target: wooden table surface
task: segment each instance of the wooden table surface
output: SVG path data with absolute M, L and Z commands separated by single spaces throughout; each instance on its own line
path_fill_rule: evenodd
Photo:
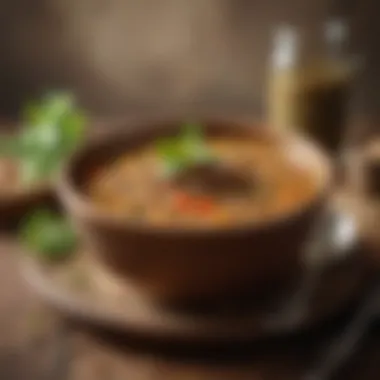
M 0 318 L 0 379 L 9 380 L 59 379 L 66 380 L 241 380 L 291 380 L 300 379 L 303 372 L 309 366 L 327 335 L 323 334 L 321 339 L 311 338 L 294 339 L 271 343 L 228 354 L 217 353 L 217 349 L 203 349 L 190 354 L 184 350 L 172 349 L 159 345 L 150 349 L 135 344 L 121 347 L 99 335 L 95 335 L 73 326 L 69 327 L 56 315 L 45 307 L 24 283 L 18 271 L 17 253 L 3 237 L 0 241 L 0 273 L 1 277 Z M 361 353 L 352 360 L 350 366 L 339 378 L 347 380 L 378 380 L 380 376 L 380 333 L 374 330 L 364 345 Z

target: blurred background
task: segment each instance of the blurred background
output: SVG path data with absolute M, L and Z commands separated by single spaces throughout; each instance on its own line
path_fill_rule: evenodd
M 321 0 L 317 1 L 291 0 L 284 2 L 277 0 L 73 0 L 1 0 L 0 6 L 0 112 L 5 116 L 14 116 L 23 101 L 51 88 L 68 88 L 76 91 L 82 103 L 96 114 L 105 115 L 140 110 L 170 109 L 181 107 L 204 106 L 211 103 L 261 110 L 263 103 L 263 88 L 272 32 L 279 23 L 287 22 L 312 29 L 328 16 L 337 14 L 347 17 L 352 30 L 352 48 L 366 57 L 367 65 L 359 80 L 353 102 L 353 110 L 368 117 L 377 118 L 378 102 L 374 94 L 380 69 L 377 63 L 378 15 L 380 6 L 376 0 L 348 1 Z
M 96 117 L 143 115 L 159 112 L 205 111 L 216 110 L 246 112 L 259 115 L 265 112 L 266 73 L 272 47 L 273 33 L 280 24 L 287 23 L 304 28 L 308 41 L 313 41 L 312 35 L 329 16 L 344 17 L 349 22 L 351 37 L 351 50 L 364 58 L 365 63 L 355 84 L 350 112 L 358 131 L 377 131 L 377 122 L 380 117 L 380 44 L 380 2 L 375 0 L 107 0 L 0 0 L 0 120 L 15 119 L 25 102 L 53 89 L 74 90 L 81 104 Z M 49 355 L 55 355 L 53 348 L 62 352 L 61 344 L 67 334 L 56 320 L 47 321 L 40 301 L 19 277 L 8 246 L 2 243 L 0 310 L 0 380 L 43 378 L 32 374 L 32 367 L 38 366 L 37 373 L 46 369 L 37 359 L 55 362 Z M 178 379 L 187 372 L 179 367 L 165 372 L 156 368 L 155 358 L 148 362 L 122 358 L 119 365 L 129 367 L 122 378 L 139 379 Z M 48 371 L 60 373 L 62 379 L 111 379 L 111 375 L 102 375 L 94 363 L 109 362 L 108 356 L 101 360 L 85 345 L 78 345 L 75 339 L 74 347 L 80 347 L 77 361 L 92 374 L 86 377 L 78 369 L 78 375 L 69 378 L 59 366 L 70 361 L 65 351 L 57 366 Z M 364 353 L 365 358 L 373 361 L 373 369 L 366 363 L 363 368 L 375 375 L 370 377 L 361 372 L 360 379 L 378 379 L 380 354 L 376 337 L 376 353 Z M 203 379 L 228 379 L 224 369 L 197 370 Z M 262 373 L 278 370 L 278 375 L 266 379 L 284 378 L 282 364 L 276 367 L 268 360 Z M 39 350 L 34 342 L 29 346 L 30 330 L 38 330 L 43 340 Z M 239 369 L 231 374 L 231 378 L 257 378 L 250 373 L 245 376 Z M 0 130 L 8 125 L 0 122 Z
M 283 22 L 302 27 L 311 44 L 313 34 L 329 16 L 343 17 L 349 22 L 351 37 L 351 50 L 364 58 L 365 63 L 355 84 L 350 111 L 358 130 L 377 130 L 377 122 L 380 117 L 380 51 L 379 47 L 380 25 L 380 1 L 374 0 L 105 0 L 0 0 L 0 120 L 14 119 L 25 102 L 53 89 L 73 90 L 77 95 L 80 103 L 96 117 L 202 110 L 242 111 L 258 115 L 265 112 L 266 75 L 274 30 Z M 3 290 L 0 294 L 0 332 L 2 348 L 0 354 L 0 379 L 42 379 L 41 375 L 33 377 L 31 369 L 38 362 L 35 357 L 54 362 L 46 353 L 54 354 L 52 346 L 61 351 L 61 343 L 68 334 L 55 319 L 49 325 L 38 299 L 19 278 L 9 247 L 5 245 L 0 250 L 4 256 L 0 270 Z M 156 358 L 143 361 L 122 359 L 120 366 L 130 366 L 123 378 L 140 379 L 180 379 L 179 374 L 188 372 L 177 366 L 172 370 L 156 369 Z M 99 360 L 97 355 L 79 345 L 79 360 L 92 374 L 86 377 L 78 370 L 78 376 L 67 377 L 59 366 L 48 371 L 60 373 L 63 379 L 112 379 L 108 374 L 103 376 L 94 363 L 106 362 L 110 358 Z M 375 376 L 366 378 L 363 371 L 360 379 L 378 378 L 380 352 L 376 338 L 376 353 L 372 355 L 365 353 L 366 358 L 373 358 L 373 370 L 367 363 L 364 367 Z M 209 370 L 197 369 L 203 379 L 227 379 L 226 370 L 218 368 L 213 375 Z M 43 338 L 40 351 L 28 343 L 30 331 L 36 329 Z M 266 379 L 284 378 L 282 364 L 276 367 L 268 360 L 262 373 L 278 370 L 278 375 Z M 231 373 L 231 378 L 260 379 L 250 373 L 245 376 L 240 370 Z M 71 360 L 64 352 L 62 361 L 66 363 Z M 8 125 L 0 122 L 0 130 Z

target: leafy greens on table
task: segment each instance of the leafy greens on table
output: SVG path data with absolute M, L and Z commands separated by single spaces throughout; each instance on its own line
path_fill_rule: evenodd
M 41 258 L 50 261 L 59 261 L 66 258 L 73 253 L 77 245 L 77 237 L 75 232 L 71 225 L 64 217 L 47 210 L 39 210 L 34 213 L 28 218 L 25 221 L 21 227 L 21 239 L 25 247 Z
M 39 102 L 34 102 L 30 104 L 25 108 L 23 118 L 23 129 L 14 137 L 3 139 L 0 144 L 0 156 L 4 156 L 17 158 L 20 168 L 20 175 L 21 179 L 24 184 L 29 184 L 48 179 L 59 169 L 63 161 L 77 146 L 84 136 L 84 130 L 86 123 L 86 117 L 84 113 L 75 106 L 74 97 L 68 93 L 54 93 L 45 97 Z

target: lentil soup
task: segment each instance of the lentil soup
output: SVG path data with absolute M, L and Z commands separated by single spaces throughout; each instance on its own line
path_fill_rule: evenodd
M 253 138 L 224 136 L 204 137 L 203 147 L 213 159 L 188 165 L 169 175 L 165 172 L 162 158 L 158 152 L 155 142 L 140 146 L 122 154 L 98 168 L 87 182 L 86 193 L 97 207 L 115 215 L 131 220 L 159 226 L 172 227 L 208 228 L 269 221 L 296 211 L 313 200 L 320 189 L 320 179 L 313 165 L 307 165 L 308 156 L 303 156 L 302 151 L 297 149 L 297 144 L 287 146 L 276 142 Z M 201 151 L 198 146 L 193 146 L 193 150 Z

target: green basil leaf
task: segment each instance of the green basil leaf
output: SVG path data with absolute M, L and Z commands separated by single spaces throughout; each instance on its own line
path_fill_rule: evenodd
M 156 149 L 158 153 L 162 158 L 170 160 L 176 160 L 181 158 L 181 152 L 178 145 L 176 140 L 174 139 L 162 139 L 164 140 L 159 140 L 156 145 Z
M 41 117 L 40 115 L 41 113 L 41 107 L 39 107 L 38 103 L 34 101 L 26 104 L 22 112 L 22 120 L 27 120 L 29 125 L 38 125 L 39 121 Z
M 55 92 L 51 93 L 44 97 L 40 103 L 33 103 L 28 106 L 25 113 L 25 119 L 31 127 L 41 128 L 42 125 L 48 127 L 57 123 L 66 114 L 70 113 L 74 108 L 74 97 L 70 93 L 64 92 Z
M 34 156 L 42 154 L 46 151 L 54 150 L 57 145 L 59 140 L 59 136 L 57 128 L 47 128 L 41 127 L 39 128 L 25 128 L 20 136 L 21 143 L 24 150 L 28 156 Z
M 163 162 L 166 173 L 173 174 L 190 166 L 211 161 L 215 159 L 209 149 L 207 145 L 200 125 L 196 124 L 185 124 L 179 136 L 169 139 L 161 140 L 157 142 L 157 152 Z
M 53 152 L 49 155 L 47 154 L 43 155 L 35 156 L 31 158 L 24 158 L 19 160 L 19 167 L 21 180 L 23 185 L 29 185 L 51 179 L 51 178 L 60 167 L 60 162 L 55 157 L 55 153 Z
M 181 135 L 183 141 L 186 141 L 190 144 L 196 145 L 200 145 L 204 146 L 206 141 L 202 126 L 200 124 L 194 123 L 188 123 L 183 126 Z
M 62 149 L 62 154 L 70 154 L 76 147 L 79 141 L 83 140 L 85 130 L 86 120 L 86 116 L 82 113 L 78 111 L 71 112 L 73 113 L 63 115 L 60 125 L 61 138 L 60 145 Z
M 24 223 L 20 233 L 22 241 L 28 249 L 42 258 L 52 261 L 64 259 L 74 252 L 74 251 L 77 246 L 77 237 L 71 225 L 62 217 L 46 210 L 40 210 L 31 215 Z
M 82 111 L 75 107 L 74 97 L 70 93 L 64 92 L 50 93 L 39 102 L 32 102 L 26 105 L 24 112 L 24 127 L 17 138 L 10 143 L 3 141 L 0 145 L 0 155 L 4 155 L 16 157 L 20 160 L 22 179 L 25 184 L 50 178 L 60 167 L 62 163 L 75 149 L 82 140 L 84 136 L 86 121 L 86 117 Z
M 24 154 L 24 150 L 22 144 L 19 137 L 18 136 L 16 137 L 10 137 L 2 138 L 0 141 L 0 156 L 5 157 L 10 157 L 12 158 L 19 157 Z

